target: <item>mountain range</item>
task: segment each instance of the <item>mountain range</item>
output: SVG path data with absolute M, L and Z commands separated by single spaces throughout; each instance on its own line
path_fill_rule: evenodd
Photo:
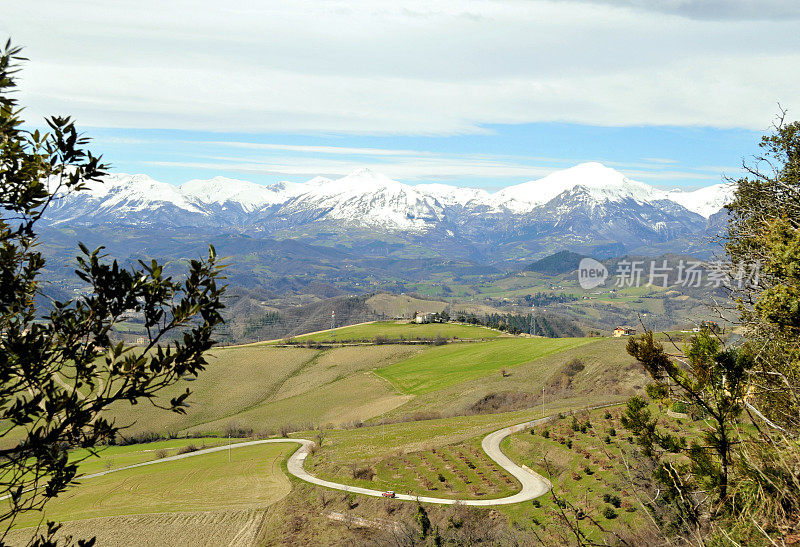
M 691 252 L 697 249 L 701 237 L 719 228 L 724 204 L 731 200 L 733 189 L 723 183 L 691 192 L 667 191 L 630 179 L 613 169 L 592 161 L 538 179 L 508 187 L 496 192 L 438 184 L 407 185 L 365 168 L 338 179 L 316 177 L 305 183 L 283 182 L 267 186 L 246 181 L 218 177 L 208 180 L 193 180 L 177 186 L 155 180 L 145 175 L 112 174 L 81 192 L 57 195 L 44 220 L 54 226 L 115 226 L 128 229 L 180 230 L 195 227 L 209 233 L 231 232 L 275 239 L 298 239 L 329 246 L 377 248 L 389 255 L 403 245 L 405 255 L 460 257 L 487 262 L 528 260 L 563 248 L 594 255 L 612 255 L 644 248 L 673 252 Z

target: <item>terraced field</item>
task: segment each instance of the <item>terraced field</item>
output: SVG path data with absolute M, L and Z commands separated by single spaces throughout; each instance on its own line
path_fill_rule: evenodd
M 480 447 L 480 438 L 469 441 L 410 453 L 398 452 L 374 464 L 359 465 L 355 464 L 350 467 L 351 476 L 343 479 L 348 484 L 382 490 L 395 490 L 399 493 L 437 497 L 487 499 L 505 497 L 519 490 L 520 486 L 513 476 L 496 466 Z M 352 473 L 374 475 L 368 480 L 352 477 Z M 340 470 L 336 477 L 341 480 L 347 471 Z

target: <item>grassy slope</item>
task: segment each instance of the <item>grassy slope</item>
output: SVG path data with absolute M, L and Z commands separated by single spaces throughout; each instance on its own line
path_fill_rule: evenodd
M 416 396 L 406 404 L 387 414 L 387 418 L 397 418 L 414 414 L 418 412 L 429 413 L 434 412 L 442 415 L 463 414 L 470 405 L 493 393 L 512 392 L 526 392 L 538 397 L 542 392 L 542 386 L 546 386 L 545 398 L 548 404 L 557 398 L 562 399 L 574 397 L 580 397 L 588 401 L 605 397 L 623 397 L 640 390 L 646 382 L 646 376 L 625 351 L 626 339 L 594 338 L 585 344 L 576 346 L 509 369 L 504 377 L 499 371 Z M 568 388 L 560 387 L 555 381 L 566 364 L 577 357 L 585 363 L 586 369 L 574 377 Z
M 394 339 L 398 339 L 402 336 L 409 340 L 424 339 L 431 339 L 440 335 L 447 338 L 476 339 L 492 339 L 503 335 L 499 331 L 477 326 L 448 323 L 414 324 L 407 321 L 383 321 L 338 328 L 332 334 L 330 331 L 294 337 L 295 341 L 331 341 L 354 340 L 372 340 L 378 336 Z
M 314 422 L 341 424 L 354 419 L 364 419 L 401 404 L 405 399 L 394 391 L 386 381 L 363 371 L 411 356 L 427 348 L 390 345 L 371 347 L 337 348 L 322 351 L 303 348 L 278 348 L 266 346 L 253 346 L 215 349 L 207 367 L 196 380 L 182 382 L 162 394 L 162 403 L 188 387 L 192 391 L 186 415 L 165 412 L 146 402 L 135 406 L 120 402 L 112 414 L 122 425 L 134 424 L 125 434 L 143 431 L 221 431 L 229 422 L 238 422 L 259 431 L 288 423 L 303 424 Z M 350 400 L 343 394 L 357 389 L 360 400 Z M 378 401 L 379 410 L 371 410 L 372 399 Z M 337 396 L 336 388 L 345 392 Z
M 202 438 L 200 439 L 174 439 L 141 444 L 136 444 L 124 446 L 104 446 L 96 451 L 96 455 L 91 455 L 86 449 L 76 449 L 70 453 L 70 460 L 83 459 L 78 470 L 80 474 L 89 474 L 118 468 L 151 460 L 156 459 L 156 451 L 165 450 L 167 456 L 176 455 L 179 448 L 193 444 L 199 448 L 207 448 L 229 443 L 227 438 Z
M 486 342 L 425 346 L 390 345 L 330 348 L 322 350 L 274 347 L 265 345 L 215 349 L 206 369 L 197 380 L 183 381 L 162 396 L 165 400 L 188 387 L 193 391 L 186 415 L 165 412 L 145 402 L 134 407 L 122 402 L 113 414 L 122 425 L 135 424 L 126 432 L 151 431 L 162 433 L 168 431 L 221 432 L 230 422 L 250 428 L 257 432 L 273 431 L 287 424 L 300 428 L 341 426 L 355 421 L 374 419 L 384 414 L 394 418 L 419 412 L 462 413 L 466 407 L 492 392 L 519 391 L 537 394 L 571 358 L 582 358 L 587 366 L 586 371 L 574 379 L 573 393 L 562 393 L 548 387 L 546 397 L 584 395 L 592 391 L 623 395 L 643 384 L 640 375 L 631 370 L 632 361 L 624 352 L 625 339 L 540 339 L 501 337 Z M 476 333 L 498 333 L 479 327 L 454 325 L 474 338 Z M 398 333 L 410 333 L 419 325 L 396 325 Z M 505 377 L 499 373 L 502 368 L 508 370 Z
M 447 401 L 459 385 L 474 386 L 486 379 L 486 385 L 494 385 L 493 373 L 502 369 L 535 362 L 597 340 L 585 339 L 531 339 L 499 336 L 496 331 L 468 325 L 417 325 L 390 323 L 394 335 L 410 338 L 424 332 L 420 328 L 451 328 L 450 334 L 474 339 L 483 336 L 496 338 L 485 343 L 451 344 L 439 347 L 396 345 L 330 348 L 323 350 L 272 347 L 265 345 L 215 349 L 207 369 L 195 380 L 181 382 L 162 396 L 164 401 L 188 387 L 193 392 L 186 415 L 165 412 L 146 403 L 132 407 L 122 402 L 113 414 L 121 424 L 135 423 L 128 431 L 187 431 L 220 432 L 232 421 L 258 431 L 273 430 L 287 424 L 298 426 L 338 426 L 359 420 L 366 420 L 385 413 L 411 412 L 432 402 L 428 398 L 440 392 Z M 538 383 L 546 379 L 534 374 Z M 517 383 L 520 379 L 513 372 L 512 376 Z M 378 328 L 373 324 L 364 327 Z
M 232 453 L 232 461 L 228 463 L 228 453 L 224 451 L 156 465 L 121 471 L 97 478 L 85 480 L 83 484 L 69 490 L 47 505 L 46 518 L 69 520 L 107 516 L 162 512 L 222 510 L 264 507 L 287 495 L 290 489 L 289 481 L 281 470 L 281 464 L 296 446 L 288 444 L 249 447 L 238 449 Z M 41 515 L 30 514 L 18 522 L 19 528 L 38 524 Z
M 557 352 L 588 343 L 592 339 L 582 338 L 561 338 L 557 339 L 539 338 L 507 338 L 479 344 L 460 344 L 435 347 L 423 354 L 387 367 L 379 368 L 376 372 L 391 382 L 399 391 L 409 394 L 424 394 L 490 374 L 503 368 L 511 368 Z
M 396 295 L 388 293 L 379 293 L 367 299 L 366 304 L 377 313 L 392 317 L 411 317 L 415 310 L 423 313 L 442 312 L 447 306 L 446 302 L 431 300 L 425 300 L 404 295 Z
M 507 390 L 540 393 L 542 384 L 548 386 L 547 413 L 624 400 L 643 380 L 630 366 L 630 360 L 624 353 L 624 339 L 533 339 L 505 337 L 491 341 L 431 347 L 385 345 L 318 350 L 256 346 L 214 350 L 218 357 L 196 381 L 188 383 L 195 392 L 187 418 L 138 406 L 123 416 L 141 419 L 149 430 L 160 431 L 165 427 L 219 430 L 232 420 L 258 429 L 287 423 L 340 424 L 385 413 L 396 418 L 422 409 L 457 414 L 487 393 Z M 465 416 L 345 429 L 327 429 L 323 448 L 309 458 L 308 467 L 321 476 L 351 483 L 350 465 L 373 464 L 379 472 L 373 486 L 385 487 L 395 483 L 398 491 L 421 491 L 442 495 L 497 496 L 514 490 L 489 468 L 485 480 L 462 468 L 469 483 L 452 470 L 466 462 L 457 453 L 478 446 L 483 435 L 497 428 L 542 416 L 538 403 L 533 408 L 494 414 Z M 87 484 L 56 509 L 70 518 L 86 518 L 96 514 L 124 514 L 157 511 L 190 511 L 207 509 L 247 510 L 246 496 L 206 504 L 197 493 L 213 491 L 215 486 L 202 481 L 227 474 L 212 468 L 219 463 L 201 467 L 199 474 L 178 466 L 165 478 L 154 467 L 120 472 Z M 113 447 L 103 454 L 105 461 L 93 461 L 91 470 L 103 469 L 109 460 L 114 467 L 152 457 L 151 448 Z M 587 368 L 572 379 L 572 385 L 556 394 L 551 384 L 565 363 L 576 356 L 584 360 Z M 175 506 L 163 492 L 166 485 L 185 497 Z M 281 482 L 264 484 L 265 498 L 257 503 L 272 503 L 265 490 L 282 489 Z M 409 392 L 401 396 L 386 378 Z M 252 468 L 242 468 L 235 473 L 249 474 L 254 483 Z M 166 441 L 158 446 L 175 448 L 177 441 Z M 509 376 L 500 376 L 498 369 L 511 367 Z M 315 433 L 307 431 L 297 435 L 312 439 Z M 159 483 L 161 491 L 147 489 Z M 446 481 L 436 481 L 440 472 Z M 122 483 L 123 494 L 115 495 Z M 285 458 L 287 451 L 274 457 Z M 383 377 L 371 372 L 377 368 Z
M 160 404 L 166 404 L 170 399 L 188 388 L 192 391 L 186 415 L 166 412 L 146 402 L 133 406 L 126 403 L 119 403 L 111 414 L 122 425 L 133 424 L 129 432 L 150 431 L 161 433 L 167 430 L 177 431 L 225 417 L 233 416 L 270 398 L 282 382 L 294 374 L 317 355 L 319 351 L 302 348 L 280 348 L 243 347 L 214 349 L 205 370 L 199 374 L 199 378 L 180 381 L 174 386 L 160 394 Z
M 334 466 L 346 467 L 353 463 L 376 462 L 395 455 L 400 451 L 407 453 L 455 444 L 474 439 L 480 439 L 486 434 L 499 428 L 542 417 L 541 407 L 501 413 L 453 417 L 410 422 L 390 423 L 345 430 L 327 430 L 322 448 L 309 460 L 310 466 L 323 465 L 325 460 Z M 545 405 L 546 415 L 596 404 L 621 402 L 624 397 L 609 395 L 593 395 L 560 400 Z M 297 432 L 298 437 L 312 438 L 314 431 Z

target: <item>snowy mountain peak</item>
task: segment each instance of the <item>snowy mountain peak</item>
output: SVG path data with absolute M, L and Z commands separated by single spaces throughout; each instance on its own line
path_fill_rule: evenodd
M 643 183 L 629 179 L 623 174 L 598 162 L 586 162 L 573 167 L 555 172 L 543 178 L 508 187 L 495 193 L 493 197 L 496 203 L 516 212 L 521 212 L 546 203 L 565 192 L 581 189 L 594 200 L 599 202 L 632 199 L 638 202 L 649 202 L 667 198 L 667 193 Z
M 127 223 L 164 221 L 179 226 L 204 225 L 269 227 L 300 225 L 312 222 L 329 222 L 381 231 L 422 232 L 445 226 L 476 226 L 495 220 L 523 223 L 558 217 L 561 225 L 571 221 L 578 209 L 599 215 L 604 211 L 615 211 L 614 215 L 631 214 L 632 210 L 648 210 L 649 218 L 662 213 L 688 218 L 687 222 L 703 222 L 697 216 L 709 217 L 731 200 L 732 188 L 727 185 L 717 185 L 692 192 L 660 190 L 628 178 L 623 174 L 598 162 L 590 162 L 552 173 L 543 178 L 508 187 L 492 194 L 478 188 L 460 188 L 444 184 L 407 185 L 364 167 L 337 179 L 316 177 L 304 183 L 286 181 L 267 186 L 225 177 L 188 181 L 179 187 L 157 181 L 145 175 L 114 174 L 107 176 L 102 184 L 91 184 L 87 191 L 63 196 L 53 209 L 51 218 L 56 222 L 77 220 L 113 222 L 122 218 Z
M 335 181 L 338 185 L 347 186 L 358 187 L 365 190 L 373 189 L 377 187 L 395 186 L 402 186 L 402 183 L 395 181 L 382 173 L 378 173 L 368 168 L 360 168 Z
M 190 180 L 179 187 L 180 192 L 190 201 L 200 204 L 214 204 L 223 206 L 228 203 L 238 204 L 246 212 L 251 212 L 271 204 L 282 203 L 286 199 L 278 193 L 264 186 L 246 181 L 217 176 L 209 180 Z
M 668 199 L 672 200 L 685 208 L 702 216 L 708 218 L 715 213 L 721 210 L 723 206 L 733 201 L 735 189 L 733 185 L 729 183 L 721 183 L 691 191 L 673 190 L 668 193 Z

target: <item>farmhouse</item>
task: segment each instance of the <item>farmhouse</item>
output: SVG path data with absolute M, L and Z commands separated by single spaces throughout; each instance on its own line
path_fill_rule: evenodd
M 427 323 L 431 323 L 435 321 L 435 315 L 437 314 L 431 313 L 423 313 L 415 312 L 414 322 L 420 324 Z
M 631 336 L 636 334 L 636 329 L 632 327 L 628 326 L 618 326 L 613 332 L 613 337 Z

